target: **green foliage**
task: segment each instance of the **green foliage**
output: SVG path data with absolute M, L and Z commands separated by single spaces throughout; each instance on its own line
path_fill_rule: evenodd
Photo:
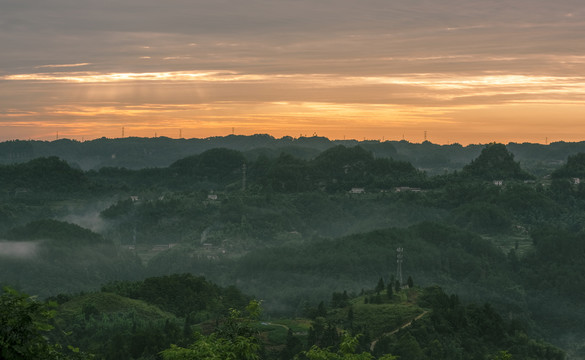
M 425 288 L 419 299 L 419 305 L 430 308 L 430 315 L 423 317 L 397 332 L 383 336 L 377 343 L 373 354 L 382 354 L 390 351 L 401 358 L 416 359 L 481 359 L 486 357 L 500 359 L 512 358 L 517 359 L 564 359 L 564 353 L 551 345 L 529 339 L 523 331 L 501 317 L 497 311 L 489 304 L 478 306 L 473 304 L 463 305 L 455 295 L 448 296 L 438 287 Z
M 302 314 L 306 303 L 330 299 L 328 313 L 344 310 L 341 324 L 359 323 L 359 316 L 348 322 L 346 292 L 352 294 L 381 276 L 387 286 L 395 283 L 385 277 L 393 271 L 394 248 L 399 245 L 406 249 L 404 268 L 422 286 L 436 282 L 468 301 L 487 302 L 527 323 L 522 328 L 562 342 L 561 334 L 584 332 L 585 313 L 579 305 L 585 281 L 582 277 L 585 225 L 585 187 L 569 178 L 583 176 L 584 143 L 529 144 L 441 146 L 429 143 L 332 141 L 323 138 L 275 139 L 269 136 L 232 137 L 201 140 L 141 139 L 100 139 L 82 144 L 74 141 L 0 143 L 0 162 L 28 161 L 37 154 L 58 155 L 68 161 L 77 156 L 80 166 L 99 170 L 83 172 L 54 157 L 0 167 L 0 181 L 5 189 L 0 195 L 0 230 L 6 238 L 35 249 L 24 256 L 0 251 L 2 281 L 42 296 L 91 289 L 112 280 L 133 280 L 147 276 L 186 272 L 203 275 L 221 284 L 235 284 L 266 299 L 265 307 L 274 314 Z M 238 289 L 194 288 L 196 280 L 168 278 L 150 283 L 147 291 L 137 283 L 120 286 L 119 293 L 143 299 L 185 318 L 179 322 L 186 335 L 193 323 L 213 318 L 244 302 Z M 62 219 L 79 212 L 73 205 L 108 198 L 95 207 L 102 212 L 103 232 L 99 235 L 74 225 L 45 219 Z M 367 295 L 368 306 L 381 307 L 409 296 L 399 285 L 397 294 Z M 568 162 L 553 174 L 553 179 L 539 178 L 533 183 L 514 158 L 541 176 L 551 173 L 562 158 Z M 77 314 L 88 323 L 103 316 L 98 307 L 88 302 Z M 435 344 L 424 355 L 451 351 L 444 344 L 412 335 L 420 345 Z M 394 186 L 422 187 L 421 192 L 391 192 Z M 110 345 L 112 349 L 131 338 L 121 332 Z M 241 191 L 243 163 L 247 165 L 246 191 Z M 352 187 L 365 187 L 366 194 L 347 194 Z M 134 243 L 138 244 L 133 254 L 118 245 Z M 404 336 L 405 348 L 416 348 L 410 338 Z M 119 346 L 122 359 L 130 349 Z M 504 180 L 503 186 L 495 186 L 490 180 Z M 206 198 L 213 188 L 217 201 Z M 165 252 L 152 244 L 170 245 Z M 140 201 L 131 202 L 130 195 L 139 195 Z M 14 244 L 2 242 L 2 250 Z M 506 347 L 502 347 L 492 349 L 492 355 Z M 426 175 L 415 168 L 428 168 Z M 511 251 L 520 238 L 520 247 Z M 447 172 L 463 168 L 459 174 Z M 104 210 L 114 198 L 119 200 Z M 119 323 L 130 324 L 125 317 Z
M 509 352 L 505 351 L 501 351 L 497 353 L 497 354 L 490 358 L 490 360 L 512 360 L 512 356 Z
M 61 345 L 49 343 L 44 335 L 53 328 L 50 321 L 55 314 L 52 304 L 45 304 L 5 286 L 0 297 L 0 358 L 10 360 L 45 360 L 90 359 L 90 355 L 80 352 L 77 348 L 69 347 L 71 355 L 64 353 Z
M 576 178 L 585 178 L 585 153 L 581 152 L 576 154 L 568 156 L 566 163 L 561 167 L 553 172 L 551 175 L 554 178 L 567 178 L 571 177 Z
M 575 233 L 558 227 L 541 227 L 533 230 L 530 234 L 534 244 L 534 251 L 528 253 L 521 263 L 525 282 L 529 287 L 539 291 L 544 291 L 572 298 L 577 294 L 585 291 L 585 277 L 581 270 L 585 264 L 585 244 L 582 232 Z
M 350 304 L 349 303 L 349 297 L 346 290 L 343 293 L 335 292 L 332 294 L 331 305 L 332 308 L 341 308 L 345 307 Z
M 113 282 L 102 287 L 102 291 L 116 293 L 123 296 L 146 301 L 178 316 L 184 317 L 190 315 L 201 320 L 206 320 L 213 315 L 218 315 L 224 313 L 230 308 L 242 308 L 249 302 L 249 298 L 243 294 L 235 287 L 222 288 L 207 281 L 202 277 L 197 277 L 190 274 L 174 274 L 169 276 L 151 277 L 139 282 Z
M 372 336 L 378 336 L 386 332 L 393 331 L 417 316 L 423 313 L 423 309 L 412 304 L 404 303 L 376 304 L 375 303 L 363 304 L 357 304 L 353 305 L 353 327 L 360 332 L 368 331 Z
M 506 180 L 513 179 L 524 180 L 533 178 L 534 177 L 521 169 L 519 163 L 515 162 L 513 154 L 509 152 L 503 144 L 491 143 L 484 148 L 478 158 L 477 158 L 463 168 L 463 174 L 487 180 Z
M 130 198 L 123 200 L 119 201 L 113 204 L 106 209 L 103 210 L 99 215 L 107 219 L 114 219 L 121 216 L 125 215 L 129 215 L 134 208 L 134 204 Z
M 357 354 L 356 352 L 359 342 L 358 337 L 353 337 L 346 333 L 343 333 L 338 352 L 333 352 L 329 349 L 325 349 L 315 345 L 311 347 L 308 351 L 303 352 L 298 356 L 294 358 L 298 360 L 304 359 L 311 360 L 373 360 L 374 358 L 370 353 L 364 352 Z M 395 360 L 399 358 L 390 354 L 386 354 L 378 358 L 380 360 Z
M 14 246 L 20 249 L 24 249 L 21 256 L 1 256 L 0 271 L 3 275 L 3 281 L 7 284 L 20 284 L 25 291 L 34 291 L 41 296 L 50 296 L 70 292 L 95 289 L 101 284 L 117 278 L 130 278 L 135 277 L 142 267 L 138 260 L 129 253 L 118 251 L 112 242 L 97 234 L 73 224 L 52 220 L 38 220 L 21 227 L 14 228 L 5 234 L 5 238 L 13 240 Z
M 377 294 L 381 294 L 379 293 L 384 290 L 385 286 L 383 278 L 380 278 L 374 290 Z
M 461 227 L 476 231 L 480 233 L 501 233 L 509 231 L 511 229 L 512 223 L 510 219 L 511 217 L 507 212 L 500 207 L 493 204 L 481 202 L 471 202 L 463 205 L 453 210 L 453 222 Z
M 245 162 L 244 156 L 238 151 L 222 148 L 217 148 L 208 150 L 200 154 L 185 158 L 177 161 L 172 164 L 169 169 L 174 173 L 185 178 L 184 180 L 207 180 L 220 183 L 225 184 L 240 178 L 241 174 L 240 170 Z
M 0 165 L 0 183 L 2 183 L 5 191 L 27 191 L 61 193 L 67 193 L 83 191 L 89 187 L 89 180 L 81 170 L 74 169 L 64 161 L 56 157 L 52 156 L 47 158 L 36 158 L 26 163 L 9 165 Z
M 72 341 L 83 350 L 88 351 L 103 359 L 136 359 L 155 355 L 160 351 L 170 346 L 172 342 L 182 341 L 182 334 L 179 320 L 170 314 L 162 311 L 155 306 L 138 300 L 129 299 L 110 293 L 92 293 L 73 297 L 58 307 L 54 322 L 56 329 L 50 333 L 51 338 L 60 343 L 67 341 Z
M 250 322 L 255 319 L 261 314 L 260 301 L 252 300 L 246 308 L 247 316 L 243 317 L 239 311 L 232 309 L 229 316 L 223 322 L 219 328 L 209 336 L 197 335 L 197 340 L 186 348 L 173 345 L 168 349 L 161 352 L 163 359 L 168 360 L 196 359 L 217 360 L 231 359 L 234 360 L 256 360 L 260 359 L 260 354 L 261 346 L 255 331 L 250 327 Z

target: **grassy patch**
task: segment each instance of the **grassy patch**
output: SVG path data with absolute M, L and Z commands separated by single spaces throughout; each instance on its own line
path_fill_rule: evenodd
M 371 335 L 376 336 L 392 331 L 407 323 L 425 311 L 414 303 L 418 294 L 417 290 L 413 289 L 411 290 L 403 290 L 394 295 L 393 299 L 389 300 L 383 296 L 386 303 L 376 304 L 365 303 L 365 296 L 358 297 L 352 301 L 352 306 L 354 314 L 353 327 L 364 331 L 368 331 Z M 328 317 L 331 320 L 338 323 L 347 323 L 349 308 L 333 310 Z
M 516 249 L 517 254 L 521 256 L 533 247 L 532 240 L 528 234 L 520 234 L 518 235 L 496 235 L 490 236 L 486 235 L 482 235 L 482 238 L 491 242 L 503 252 L 503 253 L 508 254 L 512 249 Z
M 98 292 L 84 295 L 75 298 L 68 302 L 61 305 L 58 310 L 57 320 L 62 319 L 66 321 L 70 321 L 77 316 L 83 313 L 83 308 L 89 306 L 94 307 L 98 313 L 134 313 L 139 318 L 152 321 L 164 319 L 174 319 L 175 317 L 171 314 L 164 312 L 154 305 L 150 305 L 142 301 L 126 298 L 115 294 Z

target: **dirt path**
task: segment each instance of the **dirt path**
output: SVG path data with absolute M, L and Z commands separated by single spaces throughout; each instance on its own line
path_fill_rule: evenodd
M 370 351 L 374 351 L 375 346 L 381 337 L 387 335 L 392 335 L 403 329 L 408 327 L 411 326 L 414 321 L 418 320 L 427 314 L 429 311 L 427 310 L 417 316 L 413 319 L 394 330 L 390 332 L 386 333 L 382 335 L 377 339 L 373 341 L 372 342 L 370 346 Z
M 263 322 L 259 323 L 265 326 L 279 326 L 283 328 L 287 331 L 289 330 L 289 327 L 285 325 L 272 323 L 270 322 L 263 321 Z
M 284 326 L 286 325 L 279 324 L 268 322 L 261 322 L 262 325 L 267 326 L 277 326 L 285 328 L 288 332 L 289 328 L 290 327 Z

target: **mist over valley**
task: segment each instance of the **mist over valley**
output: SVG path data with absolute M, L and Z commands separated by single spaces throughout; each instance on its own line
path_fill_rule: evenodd
M 390 354 L 413 359 L 489 358 L 511 355 L 513 359 L 584 359 L 585 312 L 581 304 L 585 288 L 584 267 L 585 171 L 585 143 L 454 145 L 384 141 L 333 141 L 318 137 L 277 139 L 266 135 L 232 136 L 205 139 L 131 138 L 86 141 L 12 141 L 0 143 L 0 284 L 57 303 L 50 340 L 61 345 L 74 339 L 81 350 L 101 358 L 139 359 L 172 358 L 171 343 L 185 347 L 194 340 L 190 331 L 226 336 L 213 326 L 229 320 L 230 308 L 243 312 L 252 299 L 261 300 L 262 318 L 253 332 L 260 334 L 263 359 L 311 358 L 311 346 L 340 350 L 345 335 L 361 336 L 355 351 L 378 359 Z M 147 334 L 157 336 L 156 346 L 147 347 Z M 70 340 L 58 335 L 58 331 L 74 332 Z M 397 268 L 397 248 L 404 251 Z

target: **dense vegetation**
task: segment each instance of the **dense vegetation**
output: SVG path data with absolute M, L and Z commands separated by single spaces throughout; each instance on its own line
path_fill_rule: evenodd
M 340 145 L 351 147 L 358 145 L 364 149 L 373 153 L 376 158 L 391 158 L 412 163 L 416 167 L 433 174 L 442 174 L 447 171 L 457 170 L 468 164 L 479 155 L 484 146 L 477 144 L 465 146 L 456 143 L 449 145 L 439 145 L 426 141 L 422 143 L 411 143 L 407 141 L 349 140 L 331 140 L 318 136 L 293 138 L 288 136 L 278 139 L 268 135 L 257 134 L 250 136 L 234 135 L 202 139 L 138 138 L 133 137 L 116 139 L 101 138 L 90 141 L 79 141 L 64 139 L 53 141 L 9 141 L 0 143 L 0 163 L 26 162 L 39 157 L 56 156 L 85 170 L 98 170 L 104 167 L 135 169 L 158 167 L 166 167 L 178 160 L 216 148 L 226 148 L 239 151 L 249 160 L 255 160 L 259 157 L 276 158 L 282 153 L 306 160 L 312 159 L 325 150 Z M 585 151 L 585 142 L 568 143 L 560 141 L 545 145 L 529 143 L 510 143 L 506 147 L 524 167 L 536 175 L 545 175 L 553 171 L 570 156 Z
M 279 339 L 258 349 L 258 357 L 287 358 L 304 350 L 306 356 L 394 356 L 432 358 L 433 352 L 459 354 L 460 358 L 499 357 L 550 359 L 562 358 L 556 350 L 531 338 L 543 338 L 568 350 L 571 360 L 585 357 L 585 312 L 581 305 L 585 284 L 581 270 L 584 264 L 585 185 L 580 182 L 585 166 L 585 155 L 575 152 L 581 144 L 556 143 L 546 147 L 519 144 L 460 147 L 391 142 L 332 142 L 324 138 L 280 139 L 259 136 L 218 138 L 196 143 L 200 151 L 189 151 L 195 143 L 187 140 L 152 139 L 99 140 L 83 143 L 62 140 L 54 143 L 22 142 L 1 143 L 0 153 L 8 164 L 0 166 L 0 180 L 5 191 L 0 194 L 0 284 L 56 300 L 61 304 L 53 325 L 73 335 L 52 337 L 55 343 L 70 344 L 107 358 L 147 358 L 175 344 L 184 349 L 198 340 L 189 336 L 196 327 L 207 337 L 232 308 L 242 310 L 250 299 L 238 290 L 263 300 L 265 319 L 280 317 L 313 317 L 312 326 L 296 331 L 307 336 L 267 333 Z M 376 323 L 370 313 L 384 314 L 386 304 L 399 308 L 399 299 L 385 301 L 385 290 L 368 292 L 374 280 L 396 284 L 396 251 L 404 247 L 404 273 L 422 287 L 438 285 L 461 300 L 436 307 L 429 298 L 444 298 L 442 291 L 420 290 L 404 300 L 412 307 L 387 318 L 386 327 L 367 329 L 366 322 Z M 83 170 L 56 157 L 34 158 L 38 150 L 51 148 L 65 154 L 75 147 L 80 158 L 96 164 Z M 120 159 L 131 144 L 137 148 L 130 152 L 145 162 L 124 167 Z M 431 311 L 403 332 L 381 336 L 426 311 Z M 506 335 L 497 341 L 477 331 L 491 326 Z M 338 346 L 356 340 L 361 344 L 350 351 Z M 421 350 L 407 356 L 404 347 L 415 348 L 415 340 Z M 354 313 L 353 328 L 346 323 L 349 309 Z M 377 350 L 366 347 L 365 342 L 377 339 Z M 168 155 L 172 149 L 184 156 L 172 159 Z M 328 312 L 314 306 L 323 300 Z M 427 166 L 436 166 L 429 173 L 421 170 Z M 159 163 L 146 161 L 158 155 Z

